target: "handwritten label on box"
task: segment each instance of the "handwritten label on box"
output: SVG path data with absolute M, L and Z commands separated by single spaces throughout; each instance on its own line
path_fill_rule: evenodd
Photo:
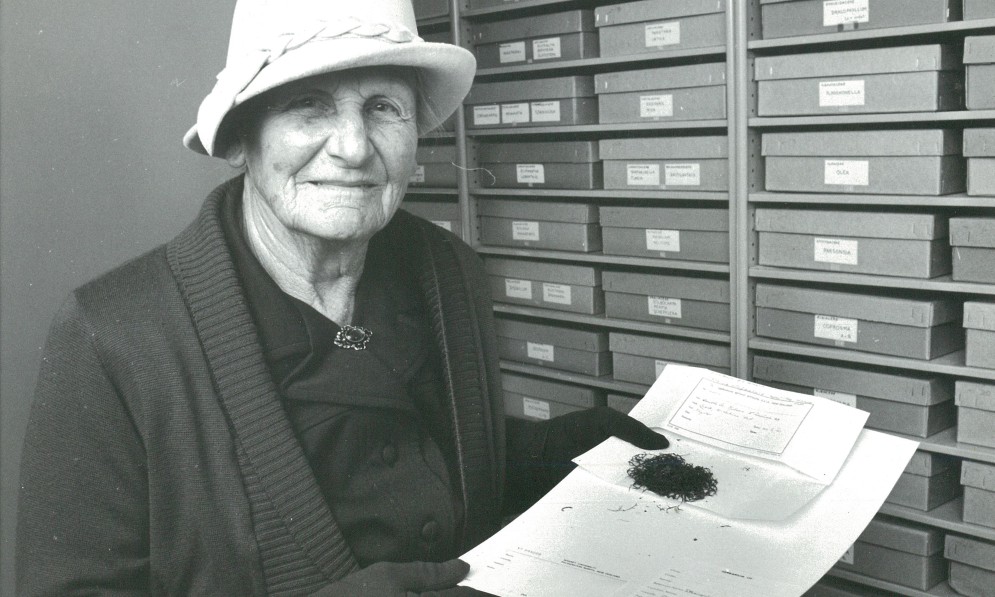
M 539 223 L 535 221 L 512 221 L 512 239 L 518 241 L 540 241 Z
M 533 122 L 559 122 L 561 119 L 560 101 L 544 101 L 542 102 L 531 102 L 531 114 Z
M 858 265 L 859 245 L 859 241 L 834 238 L 822 238 L 816 237 L 813 242 L 814 246 L 814 261 L 828 263 L 848 265 Z
M 658 95 L 642 95 L 639 97 L 640 105 L 640 118 L 667 118 L 673 116 L 673 94 L 660 94 Z
M 528 358 L 549 362 L 555 362 L 555 349 L 553 345 L 527 342 L 527 354 Z
M 632 186 L 660 186 L 660 170 L 658 164 L 626 164 L 627 185 Z
M 533 57 L 534 60 L 544 60 L 561 58 L 561 41 L 559 37 L 537 39 L 532 41 Z
M 870 21 L 869 0 L 825 0 L 823 3 L 823 26 L 830 27 L 855 23 L 866 23 Z
M 854 319 L 833 317 L 834 316 L 814 315 L 814 337 L 836 341 L 852 343 L 857 342 L 858 338 L 858 320 Z
M 664 169 L 665 171 L 665 186 L 701 186 L 701 180 L 700 163 L 683 163 L 681 164 L 666 164 Z
M 869 162 L 865 160 L 825 160 L 824 175 L 824 184 L 829 185 L 861 186 L 865 186 L 869 185 Z
M 680 252 L 680 231 L 672 230 L 646 229 L 646 246 L 647 250 L 663 252 Z
M 523 411 L 526 416 L 536 419 L 545 420 L 550 419 L 550 404 L 547 402 L 530 398 L 523 398 Z
M 487 105 L 485 106 L 474 106 L 473 111 L 473 124 L 478 126 L 491 125 L 497 125 L 501 123 L 500 105 Z
M 424 165 L 417 165 L 414 173 L 409 179 L 409 183 L 415 183 L 420 184 L 425 182 L 425 169 Z
M 857 403 L 857 395 L 816 388 L 814 387 L 813 392 L 815 396 L 831 400 L 838 403 L 855 408 Z
M 648 313 L 653 316 L 669 318 L 682 318 L 682 299 L 648 296 Z
M 505 295 L 510 298 L 525 299 L 532 299 L 532 284 L 530 280 L 509 279 L 505 279 Z
M 548 283 L 543 283 L 543 301 L 549 303 L 568 305 L 572 305 L 572 288 L 568 285 Z
M 505 124 L 516 124 L 529 122 L 530 116 L 530 107 L 528 103 L 517 103 L 513 104 L 501 104 L 501 122 Z
M 516 182 L 523 184 L 541 184 L 545 183 L 544 170 L 544 165 L 540 164 L 516 164 Z
M 499 45 L 499 60 L 502 64 L 506 63 L 521 62 L 526 61 L 525 41 L 520 41 L 518 42 L 505 43 Z
M 645 35 L 644 37 L 645 47 L 657 47 L 680 44 L 681 40 L 681 25 L 680 21 L 670 21 L 672 22 L 652 23 L 645 26 Z
M 819 82 L 819 107 L 861 106 L 865 105 L 865 80 L 847 80 L 845 81 L 825 81 Z

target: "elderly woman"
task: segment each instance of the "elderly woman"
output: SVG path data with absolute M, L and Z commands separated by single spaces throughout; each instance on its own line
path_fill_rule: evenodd
M 172 241 L 78 289 L 65 304 L 50 333 L 24 452 L 18 531 L 18 595 L 474 595 L 459 584 L 468 570 L 456 557 L 497 530 L 504 513 L 532 502 L 569 470 L 569 459 L 613 433 L 649 449 L 666 447 L 666 440 L 624 415 L 597 409 L 543 423 L 504 422 L 488 286 L 475 254 L 454 235 L 398 210 L 413 168 L 418 135 L 435 127 L 458 107 L 474 76 L 473 55 L 455 46 L 422 42 L 408 0 L 319 1 L 315 0 L 242 0 L 236 8 L 227 65 L 184 142 L 198 152 L 223 158 L 245 172 L 211 192 L 195 222 Z

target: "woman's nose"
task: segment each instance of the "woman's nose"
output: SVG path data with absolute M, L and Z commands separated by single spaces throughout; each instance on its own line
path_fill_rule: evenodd
M 368 135 L 367 125 L 361 111 L 350 110 L 340 112 L 329 126 L 325 143 L 324 149 L 330 156 L 339 160 L 346 166 L 355 167 L 361 166 L 372 156 L 372 147 Z

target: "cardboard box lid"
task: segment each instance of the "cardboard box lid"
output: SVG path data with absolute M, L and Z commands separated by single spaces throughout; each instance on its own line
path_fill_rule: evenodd
M 456 153 L 455 146 L 451 145 L 419 145 L 416 149 L 416 161 L 418 164 L 433 163 L 454 163 L 456 159 Z
M 756 379 L 779 382 L 923 406 L 935 405 L 952 399 L 952 388 L 949 381 L 941 377 L 910 372 L 897 374 L 838 366 L 822 363 L 807 362 L 759 355 L 754 358 L 753 374 Z
M 478 215 L 502 218 L 518 218 L 530 220 L 585 224 L 598 222 L 598 206 L 591 204 L 556 202 L 548 202 L 523 200 L 482 199 L 478 203 Z
M 949 219 L 950 237 L 950 245 L 955 246 L 982 247 L 995 248 L 995 218 L 978 218 L 957 217 Z
M 995 492 L 995 465 L 987 464 L 963 459 L 961 467 L 961 484 L 991 492 Z
M 951 534 L 947 534 L 945 541 L 944 558 L 972 566 L 995 572 L 995 544 L 980 540 Z
M 556 263 L 497 258 L 489 258 L 484 261 L 486 272 L 490 275 L 545 282 L 568 284 L 583 286 L 601 286 L 600 271 L 594 267 Z
M 609 332 L 609 347 L 612 352 L 634 355 L 663 360 L 717 367 L 729 367 L 731 355 L 729 345 L 716 344 L 664 337 L 653 337 L 614 332 Z
M 970 36 L 965 38 L 964 43 L 964 51 L 963 62 L 966 64 L 974 64 L 995 63 L 995 36 L 991 35 L 987 36 Z
M 962 152 L 960 131 L 949 129 L 911 129 L 907 130 L 877 130 L 764 133 L 762 137 L 762 155 L 767 156 L 814 156 L 818 157 L 853 156 L 917 156 L 958 155 Z
M 825 234 L 852 237 L 926 240 L 944 238 L 948 236 L 947 219 L 935 214 L 895 213 L 831 210 L 785 209 L 758 208 L 755 213 L 755 229 L 760 232 L 779 232 L 799 234 Z
M 717 13 L 723 12 L 727 6 L 725 0 L 644 0 L 640 1 L 595 7 L 595 26 L 599 27 L 665 19 L 670 19 L 688 16 Z
M 995 385 L 972 382 L 961 380 L 957 380 L 955 384 L 955 405 L 964 407 L 995 412 Z
M 929 556 L 943 551 L 944 545 L 944 532 L 940 529 L 916 523 L 883 518 L 879 516 L 872 520 L 857 540 L 921 556 Z
M 728 303 L 730 299 L 730 281 L 712 278 L 650 274 L 610 271 L 603 271 L 602 276 L 603 289 L 607 292 L 615 292 L 672 298 L 689 299 L 722 303 Z
M 920 450 L 916 450 L 903 472 L 919 476 L 932 477 L 949 470 L 955 467 L 961 461 L 957 457 Z
M 507 391 L 517 393 L 525 396 L 585 407 L 593 406 L 601 392 L 597 389 L 545 380 L 538 378 L 526 377 L 508 373 L 502 373 L 502 388 Z
M 601 206 L 599 210 L 602 227 L 610 227 L 651 229 L 717 231 L 723 232 L 729 230 L 729 212 L 725 209 L 694 208 L 631 207 L 615 206 Z
M 555 346 L 591 352 L 603 352 L 608 350 L 608 333 L 603 331 L 595 331 L 543 324 L 510 319 L 496 318 L 495 323 L 497 336 L 518 340 L 551 344 Z
M 525 102 L 529 101 L 584 97 L 591 97 L 595 96 L 594 83 L 594 78 L 590 76 L 570 76 L 553 78 L 507 81 L 492 83 L 480 83 L 474 84 L 463 102 L 467 105 L 509 102 Z
M 970 128 L 963 131 L 963 155 L 966 157 L 995 157 L 995 128 Z
M 965 301 L 963 311 L 963 328 L 992 331 L 995 331 L 995 303 L 972 301 Z
M 595 93 L 599 94 L 698 87 L 726 85 L 726 62 L 721 62 L 710 63 L 598 74 L 594 76 Z
M 539 15 L 494 22 L 474 23 L 472 27 L 471 38 L 474 45 L 478 45 L 530 38 L 595 30 L 594 10 L 575 10 L 543 15 Z
M 809 288 L 758 283 L 756 287 L 756 306 L 807 313 L 925 328 L 959 320 L 961 316 L 960 302 L 948 299 L 910 299 L 884 295 L 871 295 L 827 290 L 819 288 Z
M 525 163 L 529 162 L 538 163 L 564 162 L 571 163 L 589 163 L 599 161 L 599 147 L 596 141 L 555 141 L 553 142 L 528 142 L 484 143 L 479 146 L 479 162 L 484 163 Z
M 670 137 L 615 139 L 603 139 L 598 142 L 601 159 L 605 160 L 690 159 L 728 158 L 728 136 L 676 136 Z
M 770 80 L 830 77 L 854 75 L 950 70 L 961 70 L 961 51 L 956 46 L 941 44 L 931 44 L 890 48 L 882 48 L 757 57 L 755 62 L 754 75 L 756 80 Z

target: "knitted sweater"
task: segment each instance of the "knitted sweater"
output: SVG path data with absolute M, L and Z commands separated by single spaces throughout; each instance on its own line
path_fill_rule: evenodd
M 222 202 L 240 199 L 243 184 L 239 177 L 213 191 L 194 223 L 174 240 L 74 291 L 56 318 L 47 343 L 24 448 L 17 545 L 18 595 L 305 595 L 355 570 L 356 564 L 324 500 L 284 412 L 266 366 L 220 223 Z M 448 407 L 460 472 L 456 484 L 466 511 L 460 549 L 468 549 L 498 529 L 505 457 L 503 411 L 488 286 L 477 256 L 459 239 L 420 219 L 400 211 L 384 231 L 397 258 L 418 277 L 442 357 Z

